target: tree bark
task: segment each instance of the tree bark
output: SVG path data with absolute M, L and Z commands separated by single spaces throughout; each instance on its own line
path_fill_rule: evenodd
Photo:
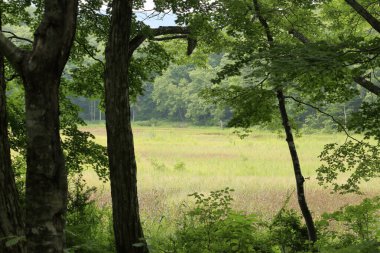
M 59 128 L 59 86 L 62 73 L 69 56 L 75 32 L 78 4 L 77 0 L 51 0 L 44 3 L 44 16 L 34 35 L 33 49 L 29 52 L 19 49 L 0 32 L 0 52 L 4 54 L 12 65 L 19 73 L 23 80 L 25 91 L 27 150 L 26 201 L 26 226 L 25 230 L 27 242 L 27 253 L 42 252 L 63 252 L 64 246 L 64 230 L 67 195 L 67 174 L 64 164 L 64 159 L 60 141 Z
M 287 113 L 284 94 L 281 89 L 277 91 L 277 96 L 279 104 L 279 109 L 282 119 L 283 125 L 286 135 L 286 140 L 288 145 L 292 160 L 296 182 L 297 193 L 297 197 L 299 205 L 307 227 L 309 240 L 313 242 L 317 242 L 317 236 L 316 231 L 311 213 L 308 207 L 307 202 L 305 197 L 304 184 L 304 178 L 302 174 L 300 163 L 297 152 L 294 140 Z
M 365 78 L 366 77 L 359 76 L 357 77 L 355 77 L 354 80 L 356 83 L 360 85 L 367 90 L 374 94 L 378 96 L 380 96 L 380 87 L 376 85 L 370 81 Z
M 17 193 L 14 174 L 11 165 L 10 147 L 8 137 L 8 127 L 6 101 L 6 83 L 5 78 L 4 57 L 0 52 L 0 252 L 9 253 L 19 253 L 24 252 L 24 247 L 22 239 L 15 245 L 11 247 L 6 247 L 7 238 L 16 237 L 21 238 L 23 235 L 23 227 L 21 211 L 19 204 L 18 193 Z M 1 6 L 3 2 L 0 0 L 0 30 L 2 26 L 2 15 Z
M 296 180 L 297 196 L 299 205 L 304 219 L 307 227 L 309 240 L 316 243 L 317 236 L 315 227 L 312 216 L 307 205 L 303 186 L 304 182 L 296 148 L 295 145 L 294 140 L 289 122 L 285 104 L 285 98 L 281 89 L 277 91 L 277 96 L 279 104 L 279 108 L 281 115 L 283 123 L 284 130 L 286 134 L 287 138 L 286 139 L 292 159 L 295 176 Z M 265 18 L 261 14 L 260 6 L 257 0 L 253 0 L 253 4 L 257 17 L 258 15 L 259 20 L 265 31 L 268 43 L 270 46 L 273 45 L 274 39 L 269 26 Z
M 106 104 L 106 117 L 107 139 L 110 174 L 114 229 L 116 248 L 118 253 L 134 253 L 149 252 L 145 244 L 141 244 L 144 237 L 139 215 L 139 206 L 137 194 L 137 168 L 136 164 L 130 114 L 129 85 L 128 71 L 130 64 L 130 40 L 132 16 L 132 0 L 114 0 L 112 4 L 112 12 L 111 27 L 106 52 L 106 70 L 105 74 Z
M 60 141 L 59 130 L 59 117 L 58 94 L 60 76 L 53 77 L 46 74 L 37 75 L 34 73 L 24 79 L 26 99 L 27 157 L 26 194 L 26 226 L 27 244 L 28 252 L 62 252 L 64 247 L 64 230 L 67 195 L 67 173 L 64 164 L 64 159 Z
M 377 19 L 372 15 L 360 4 L 355 0 L 346 0 L 344 1 L 348 4 L 361 16 L 370 24 L 373 29 L 380 33 L 380 21 Z

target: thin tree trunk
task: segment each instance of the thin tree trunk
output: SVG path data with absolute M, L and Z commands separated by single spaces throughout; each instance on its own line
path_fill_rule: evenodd
M 106 120 L 108 152 L 110 169 L 111 192 L 112 198 L 114 230 L 116 245 L 116 249 L 118 253 L 135 253 L 148 252 L 147 246 L 143 245 L 139 246 L 143 237 L 144 237 L 140 221 L 139 212 L 139 207 L 137 193 L 137 169 L 134 150 L 133 136 L 131 126 L 128 71 L 130 63 L 129 50 L 129 43 L 131 30 L 132 14 L 132 0 L 114 0 L 112 6 L 112 16 L 110 33 L 106 51 L 106 73 L 105 78 L 106 98 Z
M 21 239 L 18 244 L 17 244 L 12 247 L 6 247 L 5 245 L 8 240 L 4 238 L 20 237 L 19 238 L 23 236 L 23 227 L 21 211 L 19 204 L 18 193 L 17 193 L 14 174 L 11 166 L 10 145 L 9 147 L 8 132 L 7 112 L 6 103 L 6 84 L 5 80 L 4 57 L 0 53 L 0 252 L 9 253 L 15 253 L 24 252 L 24 246 Z M 2 15 L 1 10 L 2 0 L 0 3 L 0 30 L 2 26 Z
M 311 213 L 308 207 L 307 202 L 305 197 L 304 184 L 304 178 L 302 174 L 300 163 L 297 152 L 294 140 L 287 113 L 284 94 L 281 89 L 277 91 L 277 96 L 279 104 L 279 109 L 282 119 L 283 125 L 286 135 L 286 141 L 287 141 L 292 160 L 296 182 L 297 192 L 297 197 L 299 205 L 307 227 L 309 240 L 313 242 L 317 242 L 317 236 L 316 231 Z
M 286 135 L 286 139 L 292 159 L 296 182 L 298 202 L 303 216 L 307 227 L 309 240 L 316 243 L 317 236 L 315 227 L 311 213 L 308 208 L 305 196 L 304 187 L 304 177 L 303 177 L 298 156 L 295 145 L 294 140 L 289 122 L 285 104 L 285 98 L 281 89 L 277 91 L 277 96 L 279 104 L 279 109 L 282 117 L 283 125 Z M 258 0 L 253 0 L 253 4 L 255 11 L 258 16 L 260 23 L 264 29 L 267 39 L 269 46 L 272 46 L 274 42 L 274 38 L 272 34 L 269 26 L 266 20 L 262 15 L 260 5 Z

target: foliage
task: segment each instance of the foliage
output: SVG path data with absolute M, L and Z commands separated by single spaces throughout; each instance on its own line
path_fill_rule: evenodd
M 323 253 L 324 252 L 379 252 L 380 230 L 380 197 L 376 197 L 372 199 L 366 199 L 361 203 L 357 205 L 350 205 L 343 207 L 338 211 L 329 214 L 327 213 L 322 216 L 322 220 L 319 222 L 320 226 L 321 238 L 319 243 Z
M 334 143 L 325 145 L 324 149 L 319 156 L 324 163 L 317 170 L 318 175 L 317 178 L 321 185 L 326 184 L 332 184 L 334 191 L 338 191 L 342 193 L 356 192 L 360 192 L 360 183 L 368 181 L 379 176 L 380 174 L 380 158 L 379 160 L 380 153 L 379 146 L 372 145 L 362 142 L 355 142 L 350 140 L 339 146 L 338 144 Z M 348 175 L 349 175 L 348 179 L 341 184 L 337 177 Z
M 69 192 L 67 216 L 66 215 L 67 226 L 66 231 L 67 247 L 66 251 L 69 253 L 79 252 L 83 253 L 90 252 L 109 253 L 114 252 L 114 246 L 112 224 L 112 217 L 110 207 L 99 207 L 93 196 L 96 191 L 94 187 L 90 188 L 86 186 L 85 182 L 82 175 L 72 176 Z
M 163 252 L 210 252 L 239 252 L 243 253 L 256 252 L 273 252 L 268 237 L 260 233 L 260 226 L 256 217 L 252 215 L 247 215 L 240 212 L 232 211 L 231 206 L 232 197 L 229 194 L 234 190 L 227 188 L 211 192 L 209 196 L 199 193 L 194 193 L 189 196 L 195 197 L 195 208 L 185 213 L 178 225 L 178 229 L 167 243 Z
M 281 209 L 279 213 L 275 216 L 271 223 L 269 227 L 270 231 L 270 237 L 272 242 L 280 248 L 282 253 L 291 252 L 303 252 L 307 251 L 310 247 L 308 240 L 307 228 L 301 223 L 301 217 L 295 210 Z
M 66 164 L 69 174 L 81 173 L 87 167 L 93 168 L 103 182 L 108 180 L 108 161 L 105 147 L 94 142 L 94 136 L 88 132 L 79 130 L 79 126 L 84 126 L 85 122 L 78 117 L 79 108 L 72 103 L 65 95 L 63 87 L 60 96 L 61 97 L 60 106 L 61 110 L 60 121 L 60 125 L 63 136 L 62 141 L 62 145 L 66 160 Z M 11 149 L 17 152 L 13 159 L 13 166 L 16 173 L 17 184 L 21 196 L 23 196 L 26 170 L 26 143 L 24 101 L 24 96 L 23 89 L 16 81 L 9 86 L 9 95 L 7 96 L 10 131 L 10 139 Z

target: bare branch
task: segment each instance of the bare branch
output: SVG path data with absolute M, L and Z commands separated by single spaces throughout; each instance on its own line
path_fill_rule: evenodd
M 103 68 L 105 67 L 105 63 L 101 60 L 100 59 L 95 57 L 92 52 L 89 51 L 85 44 L 81 43 L 79 40 L 75 40 L 76 43 L 81 46 L 88 55 L 89 57 L 98 62 L 103 66 Z
M 153 38 L 165 35 L 189 35 L 191 30 L 187 27 L 175 26 L 161 26 L 157 28 L 152 28 L 151 27 L 150 32 L 142 33 L 137 34 L 134 38 L 132 38 L 130 42 L 129 55 L 131 57 L 136 49 L 147 39 L 151 38 L 154 40 L 158 40 Z
M 339 125 L 345 133 L 347 137 L 360 143 L 364 143 L 351 135 L 350 135 L 346 127 L 332 115 L 322 110 L 318 107 L 308 103 L 302 101 L 292 96 L 285 96 L 285 98 L 290 99 L 300 104 L 302 104 L 312 108 L 325 115 L 326 116 L 330 117 L 337 125 Z
M 25 41 L 32 44 L 33 42 L 32 40 L 25 38 L 17 36 L 16 34 L 10 31 L 4 31 L 4 30 L 1 32 L 13 35 L 7 38 L 10 39 L 15 39 Z

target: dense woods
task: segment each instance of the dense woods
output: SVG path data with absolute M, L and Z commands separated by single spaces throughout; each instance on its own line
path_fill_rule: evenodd
M 0 252 L 142 252 L 269 252 L 371 252 L 380 252 L 380 204 L 378 183 L 380 172 L 380 100 L 379 59 L 380 5 L 376 0 L 267 1 L 257 0 L 136 1 L 128 0 L 101 1 L 51 0 L 39 1 L 1 0 L 0 8 Z M 175 211 L 168 206 L 167 210 L 178 215 L 173 219 L 163 223 L 164 214 L 158 219 L 142 219 L 142 212 L 139 170 L 142 158 L 137 156 L 133 127 L 154 127 L 160 124 L 193 125 L 236 129 L 243 142 L 253 130 L 277 132 L 287 146 L 289 160 L 292 164 L 293 185 L 298 207 L 294 209 L 288 207 L 293 193 L 288 193 L 282 206 L 269 217 L 262 217 L 249 210 L 236 210 L 233 204 L 233 189 L 229 188 L 187 193 L 193 199 L 188 203 L 175 202 Z M 299 148 L 297 136 L 320 132 L 344 136 L 345 142 L 326 142 L 318 157 L 319 165 L 313 171 L 316 182 L 341 198 L 347 194 L 360 197 L 361 202 L 349 203 L 331 213 L 317 214 L 310 204 L 304 165 L 301 160 L 303 150 Z M 95 201 L 96 188 L 88 183 L 89 171 L 93 171 L 99 181 L 109 184 L 110 199 L 106 204 Z M 89 123 L 105 122 L 107 140 L 102 146 L 98 137 L 85 126 Z M 146 20 L 164 20 L 168 16 L 175 19 L 175 25 L 148 26 Z M 185 178 L 186 164 L 178 160 L 172 169 Z M 150 158 L 153 168 L 161 173 L 169 170 L 165 164 Z M 283 163 L 279 157 L 272 156 L 273 162 Z M 368 195 L 366 185 L 371 185 L 374 190 Z M 173 145 L 168 138 L 162 142 Z M 156 204 L 154 195 L 148 195 Z

